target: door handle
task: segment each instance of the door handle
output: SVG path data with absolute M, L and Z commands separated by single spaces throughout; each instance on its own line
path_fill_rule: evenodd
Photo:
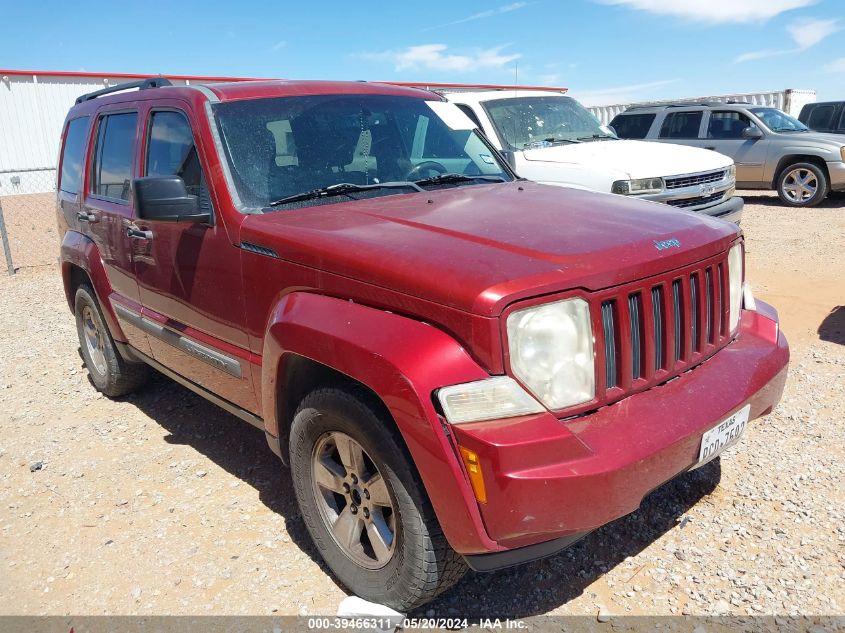
M 95 223 L 99 221 L 98 216 L 92 213 L 84 212 L 77 212 L 77 219 L 82 222 Z
M 153 232 L 149 230 L 142 230 L 135 226 L 131 226 L 127 228 L 126 233 L 129 238 L 143 240 L 153 240 Z

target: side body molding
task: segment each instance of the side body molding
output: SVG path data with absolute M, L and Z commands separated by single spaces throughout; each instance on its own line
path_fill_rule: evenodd
M 88 237 L 79 232 L 68 230 L 64 235 L 61 246 L 60 255 L 63 283 L 67 300 L 71 311 L 74 311 L 74 298 L 72 291 L 71 275 L 73 265 L 85 271 L 90 279 L 112 336 L 117 341 L 126 343 L 127 339 L 118 322 L 110 300 L 112 289 L 96 244 Z
M 262 370 L 262 403 L 266 432 L 286 441 L 287 429 L 279 429 L 280 391 L 285 387 L 276 381 L 285 375 L 286 356 L 297 354 L 332 368 L 364 384 L 379 396 L 395 420 L 424 483 L 446 537 L 455 550 L 464 554 L 495 551 L 503 549 L 487 536 L 476 501 L 432 402 L 431 395 L 436 388 L 490 377 L 454 339 L 433 326 L 402 316 L 331 297 L 303 292 L 294 292 L 283 297 L 271 312 L 264 339 Z

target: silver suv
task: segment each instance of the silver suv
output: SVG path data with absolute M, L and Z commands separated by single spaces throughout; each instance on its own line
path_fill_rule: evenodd
M 653 140 L 710 149 L 734 158 L 736 166 L 737 187 L 748 189 L 775 189 L 784 204 L 796 207 L 814 206 L 824 200 L 830 191 L 845 191 L 845 139 L 841 136 L 814 132 L 796 119 L 777 109 L 743 103 L 680 103 L 667 105 L 631 107 L 611 121 L 611 125 L 620 138 Z

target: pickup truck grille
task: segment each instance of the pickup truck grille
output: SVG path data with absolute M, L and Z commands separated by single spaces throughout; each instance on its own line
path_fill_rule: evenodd
M 677 208 L 687 208 L 700 206 L 715 203 L 721 200 L 726 192 L 722 191 L 706 196 L 700 196 L 689 198 L 671 200 L 667 200 L 666 203 Z
M 665 186 L 667 190 L 672 189 L 683 188 L 701 184 L 704 184 L 721 181 L 725 176 L 726 170 L 717 171 L 704 173 L 665 179 Z
M 665 382 L 704 361 L 729 342 L 728 321 L 727 266 L 726 253 L 703 262 L 653 278 L 602 293 L 593 318 L 596 335 L 597 386 L 595 406 L 610 403 L 631 394 Z

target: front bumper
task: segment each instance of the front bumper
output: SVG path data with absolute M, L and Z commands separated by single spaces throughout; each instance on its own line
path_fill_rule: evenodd
M 734 196 L 716 205 L 700 209 L 691 209 L 692 211 L 740 224 L 742 216 L 742 212 L 744 207 L 744 199 Z
M 674 380 L 572 420 L 562 421 L 549 414 L 452 426 L 456 442 L 478 454 L 485 479 L 488 503 L 479 505 L 488 536 L 506 549 L 524 548 L 524 561 L 559 550 L 550 542 L 545 548 L 536 545 L 555 540 L 562 546 L 600 526 L 636 510 L 647 493 L 696 464 L 703 432 L 747 404 L 751 405 L 749 420 L 768 414 L 780 399 L 786 379 L 789 350 L 773 309 L 759 300 L 757 311 L 743 311 L 739 337 L 713 357 Z M 470 565 L 487 569 L 520 563 L 519 549 L 509 556 L 496 555 L 491 562 L 473 556 Z
M 835 161 L 827 163 L 828 172 L 830 177 L 830 188 L 834 191 L 845 191 L 845 161 Z

